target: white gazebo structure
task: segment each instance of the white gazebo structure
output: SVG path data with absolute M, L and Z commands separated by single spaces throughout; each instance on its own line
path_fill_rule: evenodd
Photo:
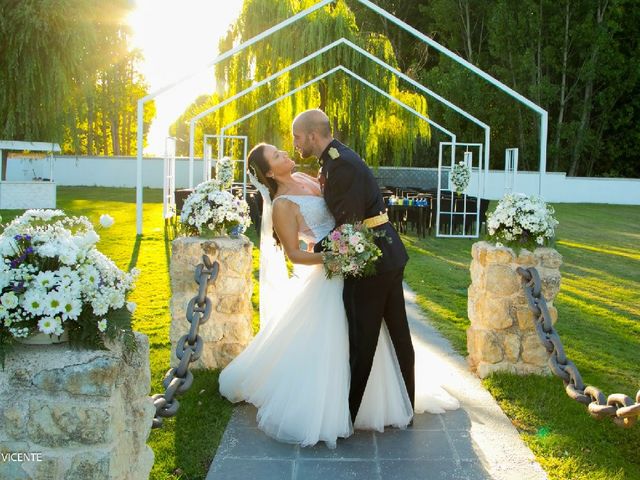
M 445 105 L 484 130 L 486 167 L 488 171 L 488 154 L 490 138 L 490 127 L 469 113 L 388 64 L 345 38 L 340 38 L 284 68 L 253 84 L 244 90 L 195 115 L 190 121 L 190 145 L 189 186 L 193 189 L 193 174 L 195 125 L 198 120 L 224 107 L 234 101 L 252 92 L 258 88 L 298 68 L 302 65 L 336 47 L 342 45 L 355 51 L 359 54 L 374 62 L 397 77 L 406 81 L 422 92 Z M 378 87 L 365 80 L 365 84 L 380 91 Z M 451 135 L 446 130 L 445 135 Z M 228 129 L 230 125 L 223 128 Z M 223 150 L 221 145 L 219 151 Z M 387 92 L 382 93 L 388 96 Z M 339 66 L 344 70 L 344 66 Z M 433 126 L 439 127 L 437 124 Z
M 546 171 L 546 152 L 548 117 L 547 112 L 533 102 L 432 39 L 368 0 L 356 0 L 360 3 L 384 18 L 456 62 L 501 90 L 540 115 L 540 129 L 539 178 L 538 193 L 541 194 L 543 189 L 543 178 Z M 203 69 L 207 69 L 223 61 L 302 19 L 316 11 L 334 2 L 336 0 L 320 0 L 315 4 L 225 52 L 206 65 Z M 157 96 L 183 82 L 199 72 L 195 72 L 138 100 L 137 155 L 137 233 L 142 235 L 142 182 L 143 114 L 144 104 Z M 488 125 L 482 124 L 485 129 L 484 162 L 484 168 L 488 168 L 489 145 L 488 140 Z M 190 171 L 193 172 L 194 124 L 194 119 L 191 124 L 192 128 L 190 138 Z M 244 92 L 219 103 L 218 108 L 237 98 Z M 365 55 L 380 64 L 381 60 L 362 49 Z M 453 141 L 451 158 L 453 163 L 455 156 L 455 139 Z M 264 79 L 250 87 L 255 89 L 268 80 Z M 426 89 L 423 85 L 411 80 L 406 80 L 416 87 L 420 86 Z M 290 70 L 302 63 L 304 59 L 286 68 Z M 193 181 L 191 173 L 189 182 L 192 187 Z M 346 44 L 346 40 L 340 38 L 339 42 Z M 445 102 L 449 108 L 454 108 L 452 104 Z M 324 48 L 332 48 L 333 44 Z M 466 117 L 471 120 L 469 113 Z
M 2 158 L 2 173 L 0 177 L 0 209 L 56 208 L 56 185 L 53 179 L 53 153 L 62 152 L 60 147 L 57 143 L 16 141 L 0 141 L 0 158 Z M 28 178 L 7 180 L 8 160 L 17 161 L 18 159 L 23 162 L 44 161 L 49 160 L 48 177 L 44 179 L 44 175 L 37 176 L 34 169 L 26 168 Z M 23 152 L 38 152 L 34 155 L 23 154 Z M 33 175 L 28 175 L 28 170 L 33 170 Z

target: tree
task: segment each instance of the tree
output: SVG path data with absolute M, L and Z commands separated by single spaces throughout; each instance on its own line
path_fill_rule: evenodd
M 332 121 L 335 136 L 354 147 L 371 164 L 390 164 L 411 163 L 417 144 L 430 138 L 428 125 L 355 80 L 341 74 L 334 74 L 278 104 L 265 112 L 250 119 L 233 133 L 251 132 L 251 141 L 265 140 L 292 150 L 290 128 L 294 115 L 306 109 L 318 107 L 324 110 Z M 228 97 L 337 39 L 344 37 L 359 45 L 393 66 L 397 66 L 395 53 L 389 40 L 379 33 L 363 32 L 357 27 L 354 14 L 342 0 L 332 6 L 318 11 L 217 66 L 217 82 L 224 97 Z M 195 148 L 202 152 L 202 132 L 215 133 L 223 126 L 339 64 L 344 65 L 423 114 L 427 115 L 427 102 L 421 95 L 400 89 L 396 78 L 351 49 L 339 47 L 274 81 L 200 121 Z M 225 51 L 315 3 L 311 0 L 292 1 L 246 0 L 240 17 L 220 44 L 220 51 Z M 200 102 L 189 107 L 189 114 L 213 102 Z M 179 123 L 173 127 L 176 132 L 182 128 Z
M 515 3 L 508 0 L 419 0 L 415 2 L 380 0 L 379 4 L 408 23 L 543 107 L 549 112 L 548 168 L 574 175 L 620 175 L 640 176 L 640 139 L 636 126 L 640 117 L 638 53 L 640 10 L 633 0 L 523 0 Z M 403 68 L 426 85 L 490 125 L 492 129 L 491 163 L 493 168 L 502 168 L 505 147 L 519 147 L 522 168 L 538 169 L 539 117 L 500 91 L 471 74 L 458 64 L 422 44 L 397 28 L 391 28 L 383 22 L 371 20 L 366 25 L 375 31 L 386 33 L 394 44 L 412 45 L 403 49 Z M 459 134 L 460 140 L 480 141 L 478 128 L 433 101 L 430 105 L 430 117 Z
M 40 140 L 60 143 L 66 153 L 113 154 L 131 154 L 135 139 L 132 130 L 136 126 L 130 119 L 135 113 L 135 100 L 147 93 L 147 87 L 135 68 L 140 54 L 129 50 L 124 18 L 131 4 L 128 0 L 105 2 L 98 0 L 5 0 L 0 5 L 0 116 L 0 137 L 18 140 Z M 144 116 L 149 121 L 155 113 L 154 103 L 149 102 Z

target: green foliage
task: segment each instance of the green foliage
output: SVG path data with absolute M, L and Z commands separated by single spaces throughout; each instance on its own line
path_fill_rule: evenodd
M 322 108 L 332 121 L 335 136 L 359 151 L 368 162 L 375 165 L 410 163 L 417 145 L 430 139 L 429 125 L 346 74 L 337 73 L 284 100 L 226 133 L 233 134 L 250 134 L 250 142 L 266 141 L 292 151 L 291 123 L 295 115 L 309 108 Z M 333 5 L 318 11 L 218 65 L 216 73 L 220 95 L 209 98 L 199 98 L 176 123 L 173 131 L 180 140 L 178 144 L 184 155 L 188 144 L 187 129 L 182 125 L 193 115 L 240 91 L 343 36 L 397 68 L 395 53 L 388 39 L 381 34 L 359 30 L 352 12 L 342 0 Z M 425 97 L 400 88 L 397 78 L 351 49 L 340 46 L 238 100 L 200 121 L 196 133 L 195 152 L 202 152 L 203 133 L 217 133 L 220 128 L 336 66 L 342 64 L 423 114 L 428 114 Z M 225 51 L 315 3 L 309 0 L 300 1 L 246 0 L 240 17 L 220 44 L 220 50 Z
M 126 0 L 107 2 L 97 0 L 8 0 L 0 3 L 0 116 L 0 137 L 6 139 L 36 141 L 50 141 L 60 143 L 65 153 L 114 155 L 131 154 L 135 151 L 136 101 L 147 93 L 147 86 L 136 69 L 140 56 L 139 52 L 129 52 L 127 27 L 123 23 L 132 3 Z M 146 134 L 148 123 L 155 114 L 155 104 L 149 101 L 144 112 Z
M 640 233 L 640 207 L 615 205 L 554 204 L 558 226 L 556 248 L 563 256 L 561 289 L 553 304 L 558 308 L 557 330 L 563 342 L 567 356 L 576 363 L 586 383 L 602 389 L 607 394 L 622 392 L 634 397 L 640 375 L 640 356 L 638 346 L 640 335 L 640 289 L 638 240 Z M 552 480 L 628 480 L 640 478 L 640 466 L 636 448 L 640 441 L 640 430 L 637 425 L 627 430 L 618 428 L 609 420 L 598 421 L 589 416 L 585 407 L 567 397 L 561 380 L 555 377 L 521 376 L 500 373 L 485 380 L 484 384 L 498 401 Z M 459 353 L 466 356 L 467 302 L 471 240 L 404 237 L 411 258 L 405 272 L 406 281 L 417 294 L 416 300 L 433 324 L 448 338 Z
M 516 2 L 508 0 L 420 0 L 416 1 L 378 0 L 376 3 L 549 111 L 548 156 L 548 171 L 565 171 L 570 175 L 591 175 L 640 177 L 640 135 L 636 132 L 640 119 L 640 72 L 638 68 L 640 11 L 635 0 L 520 0 Z M 539 164 L 539 116 L 504 93 L 397 27 L 382 19 L 361 5 L 356 10 L 359 26 L 383 33 L 391 40 L 402 68 L 435 91 L 491 126 L 491 168 L 502 169 L 505 147 L 520 148 L 520 169 L 538 170 Z M 429 103 L 431 118 L 459 134 L 459 141 L 483 141 L 481 129 L 435 101 Z M 430 158 L 430 165 L 434 165 L 438 154 L 433 146 L 422 153 Z

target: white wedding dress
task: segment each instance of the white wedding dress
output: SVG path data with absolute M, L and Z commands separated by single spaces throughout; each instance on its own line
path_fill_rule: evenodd
M 348 326 L 342 299 L 343 280 L 337 277 L 327 280 L 322 265 L 310 266 L 295 265 L 293 275 L 280 289 L 278 301 L 281 307 L 271 321 L 261 329 L 246 349 L 221 372 L 219 379 L 220 393 L 232 402 L 247 401 L 258 407 L 257 423 L 260 429 L 277 440 L 307 446 L 322 441 L 334 449 L 338 437 L 347 437 L 353 433 L 348 401 L 350 376 Z M 383 431 L 385 426 L 406 427 L 414 416 L 388 331 L 383 322 L 371 372 L 354 428 Z M 277 197 L 296 202 L 308 228 L 299 234 L 302 241 L 315 243 L 325 237 L 335 225 L 322 197 L 292 195 Z M 433 390 L 426 396 L 416 390 L 416 411 L 430 411 L 437 413 L 457 407 L 457 401 L 442 390 Z

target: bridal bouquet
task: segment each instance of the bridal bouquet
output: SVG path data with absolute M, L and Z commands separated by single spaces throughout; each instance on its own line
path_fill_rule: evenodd
M 327 279 L 340 274 L 344 277 L 367 277 L 376 273 L 375 262 L 382 254 L 381 249 L 374 243 L 375 238 L 384 237 L 386 232 L 374 232 L 360 223 L 354 224 L 344 224 L 332 231 L 322 243 L 325 248 L 324 263 Z
M 135 345 L 129 316 L 124 309 L 125 305 L 131 312 L 136 304 L 125 302 L 126 295 L 134 286 L 135 279 L 139 272 L 135 269 L 128 273 L 122 271 L 106 256 L 97 250 L 98 235 L 86 217 L 69 217 L 60 210 L 28 210 L 7 225 L 0 237 L 0 361 L 2 361 L 9 346 L 15 341 L 40 333 L 59 336 L 66 330 L 71 341 L 82 346 L 104 348 L 104 338 L 114 339 L 122 336 L 127 347 Z M 107 229 L 114 221 L 109 215 L 103 215 L 99 221 Z
M 555 211 L 540 198 L 519 193 L 506 194 L 498 204 L 494 212 L 487 214 L 487 227 L 490 238 L 500 243 L 504 243 L 510 246 L 532 247 L 541 246 L 554 237 L 554 229 L 559 223 L 553 216 Z
M 455 188 L 456 193 L 460 194 L 465 191 L 469 183 L 471 176 L 471 169 L 462 160 L 452 167 L 451 174 L 450 182 Z
M 187 235 L 210 237 L 229 234 L 238 235 L 244 232 L 250 224 L 249 209 L 248 205 L 245 201 L 222 189 L 223 185 L 216 178 L 198 185 L 185 201 L 182 209 L 180 218 Z

